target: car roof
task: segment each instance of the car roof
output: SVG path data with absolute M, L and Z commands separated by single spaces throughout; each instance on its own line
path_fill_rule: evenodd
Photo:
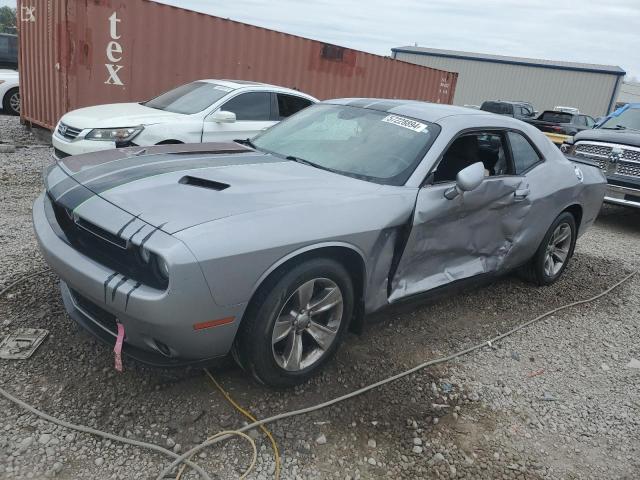
M 314 97 L 303 92 L 289 88 L 276 85 L 258 82 L 244 80 L 224 79 L 202 79 L 196 81 L 211 83 L 213 83 L 236 90 L 237 89 L 245 88 L 258 89 L 275 90 L 309 98 L 314 100 Z
M 467 115 L 494 115 L 493 113 L 471 108 L 413 100 L 386 99 L 374 98 L 343 98 L 328 100 L 322 103 L 342 105 L 372 109 L 406 116 L 430 122 L 434 122 L 445 117 L 456 115 L 462 116 Z

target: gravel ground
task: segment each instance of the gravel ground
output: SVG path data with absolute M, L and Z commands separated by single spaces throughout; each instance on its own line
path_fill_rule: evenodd
M 640 278 L 636 278 L 593 304 L 567 309 L 499 343 L 449 364 L 421 372 L 347 402 L 319 412 L 270 425 L 283 457 L 282 479 L 331 478 L 466 478 L 470 479 L 637 478 L 640 467 L 640 370 L 635 363 L 640 360 L 640 302 L 637 294 Z M 438 356 L 478 343 L 552 308 L 599 293 L 628 272 L 640 268 L 640 212 L 606 206 L 594 227 L 580 240 L 572 264 L 558 284 L 537 289 L 512 276 L 451 298 L 390 310 L 377 316 L 362 336 L 351 335 L 324 373 L 299 389 L 275 392 L 257 385 L 224 358 L 211 371 L 237 401 L 260 418 L 326 400 Z M 0 361 L 0 386 L 46 412 L 63 419 L 183 451 L 222 429 L 239 428 L 244 421 L 197 369 L 151 369 L 126 360 L 124 374 L 115 373 L 111 351 L 80 332 L 63 311 L 54 275 L 47 271 L 0 298 L 0 337 L 22 326 L 46 328 L 51 334 L 31 359 L 24 361 Z M 0 478 L 125 479 L 155 477 L 167 460 L 158 454 L 67 430 L 42 421 L 0 398 Z M 30 206 L 41 189 L 41 169 L 49 163 L 50 150 L 29 134 L 13 117 L 0 116 L 0 143 L 18 144 L 15 153 L 0 153 L 0 192 L 3 208 L 0 213 L 0 289 L 28 273 L 45 268 L 31 231 Z M 199 465 L 223 479 L 238 477 L 250 460 L 249 448 L 240 440 L 233 440 L 197 455 Z M 275 466 L 270 445 L 258 432 L 252 432 L 259 449 L 257 468 L 248 478 L 272 479 Z

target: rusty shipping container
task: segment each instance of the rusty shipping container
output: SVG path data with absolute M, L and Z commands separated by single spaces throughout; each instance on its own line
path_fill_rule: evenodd
M 18 0 L 20 86 L 22 94 L 22 120 L 51 129 L 66 111 L 97 104 L 145 100 L 178 85 L 202 78 L 224 78 L 259 81 L 298 89 L 322 99 L 341 97 L 372 97 L 417 99 L 451 104 L 458 74 L 412 64 L 377 55 L 358 51 L 146 0 Z

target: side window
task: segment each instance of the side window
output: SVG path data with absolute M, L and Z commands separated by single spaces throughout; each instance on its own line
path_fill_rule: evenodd
M 491 132 L 478 132 L 476 133 L 466 134 L 456 139 L 445 152 L 434 174 L 434 182 L 444 182 L 455 181 L 458 172 L 463 169 L 477 162 L 482 162 L 485 168 L 485 176 L 505 175 L 511 173 L 509 167 L 505 153 L 504 138 L 501 133 Z
M 523 173 L 534 165 L 542 160 L 536 151 L 525 137 L 518 133 L 514 132 L 508 132 L 508 135 L 515 168 L 515 173 L 518 174 Z
M 0 54 L 4 57 L 8 58 L 9 54 L 10 47 L 9 42 L 9 37 L 1 36 L 0 37 Z
M 586 117 L 583 115 L 579 115 L 575 117 L 575 124 L 579 125 L 580 126 L 587 126 L 587 124 Z
M 587 124 L 588 127 L 591 128 L 595 125 L 596 122 L 595 121 L 592 117 L 586 116 L 585 116 Z
M 311 105 L 312 103 L 311 101 L 304 98 L 291 95 L 281 94 L 276 94 L 279 114 L 278 115 L 279 120 L 286 118 Z
M 221 107 L 221 110 L 228 111 L 235 113 L 238 121 L 248 120 L 253 121 L 270 121 L 270 111 L 271 97 L 269 92 L 247 92 L 239 95 L 231 99 Z

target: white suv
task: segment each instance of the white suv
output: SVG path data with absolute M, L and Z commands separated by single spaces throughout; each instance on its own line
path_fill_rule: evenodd
M 67 156 L 134 145 L 143 146 L 174 143 L 222 142 L 250 138 L 281 120 L 318 101 L 313 97 L 297 91 L 277 86 L 238 80 L 199 80 L 176 88 L 146 102 L 99 105 L 71 111 L 63 116 L 56 127 L 52 139 L 56 156 L 62 158 Z

